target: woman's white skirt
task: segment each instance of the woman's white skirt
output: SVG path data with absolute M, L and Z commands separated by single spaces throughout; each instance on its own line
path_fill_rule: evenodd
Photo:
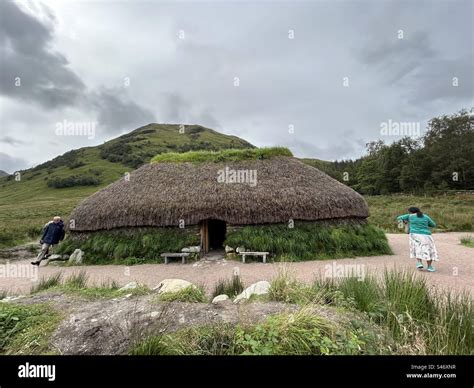
M 418 234 L 414 233 L 410 233 L 409 236 L 410 258 L 414 258 L 419 259 L 430 261 L 431 260 L 435 261 L 439 261 L 438 254 L 435 245 L 434 241 L 431 235 Z

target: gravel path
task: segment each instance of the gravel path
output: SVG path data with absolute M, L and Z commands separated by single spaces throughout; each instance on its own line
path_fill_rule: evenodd
M 395 254 L 390 256 L 361 257 L 354 259 L 345 259 L 322 261 L 310 261 L 295 263 L 280 263 L 272 264 L 254 263 L 244 264 L 234 261 L 203 262 L 198 265 L 189 264 L 185 265 L 177 264 L 148 264 L 131 266 L 115 265 L 106 265 L 71 267 L 60 267 L 48 266 L 39 268 L 39 277 L 48 277 L 60 271 L 66 276 L 80 270 L 86 270 L 89 276 L 89 284 L 100 284 L 108 280 L 114 280 L 121 285 L 134 281 L 153 287 L 165 278 L 175 278 L 184 279 L 197 284 L 204 284 L 209 291 L 217 281 L 231 277 L 235 266 L 239 268 L 241 277 L 246 286 L 260 280 L 270 280 L 277 275 L 281 269 L 285 269 L 298 279 L 309 282 L 317 276 L 324 275 L 328 265 L 336 269 L 338 264 L 349 265 L 360 264 L 359 270 L 369 273 L 381 274 L 385 268 L 389 269 L 398 268 L 416 272 L 418 276 L 425 276 L 430 284 L 439 289 L 442 288 L 455 291 L 467 290 L 474 296 L 474 249 L 460 245 L 459 238 L 470 233 L 441 233 L 434 236 L 440 258 L 439 262 L 435 263 L 437 272 L 431 273 L 424 271 L 417 271 L 414 267 L 414 260 L 409 260 L 408 245 L 408 236 L 404 234 L 387 234 L 390 244 Z M 12 294 L 26 294 L 34 283 L 30 278 L 20 277 L 0 277 L 0 289 Z M 30 260 L 16 260 L 9 265 L 23 264 L 26 269 Z

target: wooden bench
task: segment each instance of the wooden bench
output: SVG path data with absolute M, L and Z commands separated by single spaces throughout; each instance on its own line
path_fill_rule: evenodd
M 269 252 L 241 252 L 238 254 L 242 256 L 242 262 L 245 263 L 245 260 L 246 256 L 262 256 L 263 258 L 263 263 L 266 263 L 266 258 L 268 254 L 269 256 Z
M 186 252 L 182 252 L 180 253 L 162 253 L 160 256 L 165 258 L 165 264 L 168 264 L 170 258 L 181 258 L 182 260 L 182 264 L 185 264 L 186 262 L 186 258 L 191 254 Z

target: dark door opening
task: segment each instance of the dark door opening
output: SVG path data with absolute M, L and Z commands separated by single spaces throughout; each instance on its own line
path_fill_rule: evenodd
M 205 253 L 209 252 L 211 250 L 215 250 L 222 249 L 226 236 L 226 222 L 220 220 L 212 219 L 202 221 L 201 226 L 201 237 L 202 247 Z

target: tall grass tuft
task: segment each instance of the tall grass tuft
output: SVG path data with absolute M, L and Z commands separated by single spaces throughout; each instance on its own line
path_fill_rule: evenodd
M 78 289 L 82 289 L 87 287 L 88 276 L 86 271 L 81 271 L 77 273 L 75 273 L 65 280 L 64 285 L 65 287 L 70 288 Z
M 433 296 L 424 278 L 417 277 L 412 273 L 404 271 L 385 271 L 384 275 L 385 297 L 388 302 L 386 306 L 387 311 L 386 314 L 387 324 L 391 331 L 394 338 L 399 338 L 402 333 L 405 323 L 413 320 L 419 322 L 424 322 L 428 324 L 432 322 L 437 313 L 436 299 Z
M 206 303 L 207 299 L 204 288 L 203 286 L 190 286 L 176 292 L 168 292 L 162 294 L 158 296 L 159 301 L 168 302 L 172 302 L 177 301 L 181 302 L 202 303 Z
M 383 289 L 377 280 L 374 276 L 369 275 L 361 279 L 354 277 L 343 278 L 338 284 L 338 290 L 340 290 L 345 298 L 351 299 L 355 307 L 359 310 L 367 313 L 374 318 L 381 318 L 384 309 L 382 301 L 383 295 Z
M 268 296 L 270 300 L 282 302 L 286 303 L 303 304 L 318 302 L 323 298 L 323 294 L 316 289 L 295 280 L 287 270 L 281 269 L 276 277 L 272 280 Z
M 41 278 L 39 282 L 31 287 L 30 293 L 35 293 L 55 287 L 60 286 L 61 284 L 62 274 L 63 273 L 59 272 L 47 278 Z
M 460 295 L 454 296 L 448 292 L 441 296 L 437 304 L 437 314 L 433 322 L 425 327 L 427 340 L 427 353 L 432 354 L 440 354 L 463 355 L 474 354 L 474 307 L 470 295 L 464 293 Z
M 468 235 L 463 237 L 460 240 L 461 244 L 465 246 L 474 248 L 474 238 L 471 236 Z
M 150 336 L 137 343 L 130 352 L 131 355 L 230 355 L 235 354 L 234 348 L 234 344 L 236 333 L 235 326 L 227 323 L 223 323 L 215 325 L 207 325 L 190 327 L 171 334 L 159 334 Z
M 226 295 L 230 297 L 228 298 L 233 298 L 240 294 L 244 289 L 244 285 L 241 280 L 240 276 L 232 276 L 231 280 L 221 280 L 216 284 L 212 293 L 212 298 L 213 298 L 219 295 Z
M 369 275 L 361 281 L 356 278 L 348 278 L 324 280 L 317 280 L 313 287 L 325 291 L 325 302 L 329 304 L 340 305 L 342 300 L 333 296 L 340 293 L 347 302 L 344 307 L 354 308 L 367 314 L 370 319 L 389 331 L 392 338 L 405 347 L 406 352 L 416 354 L 452 354 L 457 355 L 474 353 L 474 308 L 472 299 L 466 294 L 457 295 L 449 292 L 437 292 L 428 286 L 425 279 L 405 271 L 385 271 L 381 280 Z

